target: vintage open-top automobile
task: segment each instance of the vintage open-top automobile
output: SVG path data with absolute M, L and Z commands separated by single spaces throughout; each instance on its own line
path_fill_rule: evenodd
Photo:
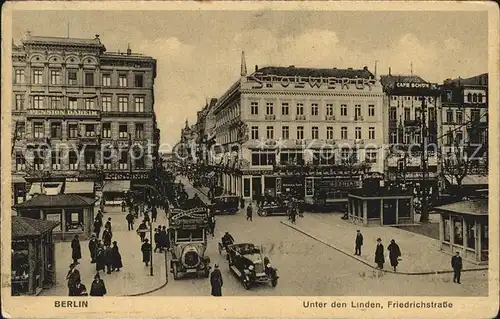
M 212 201 L 211 207 L 212 209 L 214 214 L 235 214 L 239 209 L 240 199 L 238 196 L 232 195 L 224 195 L 213 198 Z
M 228 246 L 228 258 L 230 270 L 240 279 L 245 289 L 249 289 L 254 285 L 258 283 L 270 283 L 274 287 L 277 285 L 278 281 L 277 269 L 265 264 L 265 259 L 262 255 L 260 250 L 251 243 L 242 243 L 238 244 L 233 244 Z
M 271 200 L 266 200 L 260 207 L 259 206 L 257 211 L 258 215 L 264 217 L 274 215 L 287 215 L 289 210 L 289 205 L 288 201 L 283 200 L 279 199 L 273 199 Z

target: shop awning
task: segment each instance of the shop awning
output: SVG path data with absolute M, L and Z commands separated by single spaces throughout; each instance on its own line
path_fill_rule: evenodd
M 66 182 L 65 190 L 65 194 L 89 194 L 94 193 L 94 182 Z
M 36 194 L 57 195 L 61 193 L 62 183 L 46 182 L 45 182 L 42 187 L 42 183 L 33 183 L 28 194 L 30 196 L 32 196 Z
M 130 190 L 130 181 L 128 180 L 122 180 L 120 181 L 106 181 L 104 186 L 103 188 L 103 192 L 125 192 Z

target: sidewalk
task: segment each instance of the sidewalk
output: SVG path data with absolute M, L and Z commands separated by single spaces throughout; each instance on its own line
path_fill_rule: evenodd
M 176 179 L 179 181 L 184 185 L 192 189 L 207 205 L 211 204 L 211 200 L 208 197 L 208 188 L 206 187 L 197 188 L 193 187 L 192 183 L 185 177 L 184 176 L 180 176 Z
M 164 287 L 166 283 L 165 257 L 163 253 L 154 253 L 153 258 L 153 266 L 154 276 L 150 276 L 150 268 L 145 266 L 142 260 L 141 244 L 140 239 L 135 230 L 138 226 L 141 220 L 135 222 L 134 227 L 134 231 L 128 231 L 127 223 L 125 219 L 126 213 L 121 213 L 121 207 L 106 207 L 104 217 L 104 221 L 111 217 L 113 236 L 112 241 L 117 241 L 122 258 L 123 268 L 118 272 L 114 272 L 110 274 L 100 271 L 101 278 L 105 283 L 107 290 L 107 296 L 127 296 L 142 295 L 159 289 Z M 71 242 L 57 242 L 55 246 L 56 264 L 56 285 L 49 289 L 45 290 L 40 294 L 43 296 L 68 296 L 67 282 L 65 278 L 71 262 Z M 82 253 L 82 258 L 77 266 L 81 276 L 82 282 L 90 293 L 90 287 L 96 273 L 95 269 L 96 265 L 90 263 L 90 255 L 87 241 L 80 241 Z M 167 225 L 167 220 L 164 211 L 159 209 L 158 212 L 157 223 L 153 223 L 153 227 L 160 225 Z M 149 238 L 148 232 L 145 238 Z
M 374 255 L 376 246 L 376 239 L 380 237 L 384 246 L 386 258 L 383 271 L 393 272 L 388 259 L 387 246 L 393 238 L 401 249 L 402 259 L 397 268 L 397 274 L 416 275 L 443 273 L 451 273 L 451 256 L 440 251 L 437 240 L 425 236 L 413 233 L 393 227 L 363 227 L 341 219 L 341 215 L 323 214 L 305 214 L 305 218 L 298 218 L 295 226 L 288 221 L 281 221 L 281 223 L 302 233 L 375 269 Z M 364 239 L 361 256 L 354 256 L 356 229 L 360 229 Z M 484 270 L 489 268 L 463 260 L 463 271 L 478 270 Z

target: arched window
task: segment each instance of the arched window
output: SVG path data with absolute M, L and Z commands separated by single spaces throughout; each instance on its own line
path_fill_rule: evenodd
M 473 95 L 473 102 L 476 103 L 477 101 L 477 95 L 475 92 Z
M 473 101 L 472 100 L 472 95 L 470 92 L 467 96 L 468 103 L 469 102 Z
M 478 101 L 476 102 L 481 103 L 483 102 L 483 97 L 482 93 L 479 93 L 478 96 Z

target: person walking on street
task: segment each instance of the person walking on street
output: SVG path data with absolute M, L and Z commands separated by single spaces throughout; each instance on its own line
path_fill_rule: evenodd
M 147 211 L 144 211 L 144 218 L 143 218 L 145 222 L 149 224 L 150 223 L 150 219 L 149 215 Z
M 102 224 L 103 219 L 103 215 L 101 211 L 102 210 L 98 210 L 98 212 L 96 216 L 96 218 L 98 218 L 101 222 L 101 226 Z
M 377 264 L 377 268 L 381 270 L 383 269 L 383 266 L 385 262 L 384 252 L 384 248 L 382 242 L 380 238 L 377 239 L 377 244 L 375 254 L 375 263 Z
M 156 253 L 157 250 L 162 251 L 161 247 L 161 243 L 160 238 L 161 237 L 160 230 L 157 228 L 155 228 L 154 231 L 155 231 L 154 235 L 154 239 L 155 245 L 154 252 Z M 161 227 L 160 225 L 159 227 Z
M 361 230 L 357 230 L 357 232 L 355 240 L 355 255 L 361 256 L 361 248 L 363 244 L 363 236 L 360 231 Z
M 142 243 L 143 241 L 144 243 L 145 234 L 146 236 L 145 230 L 147 230 L 147 226 L 145 220 L 143 220 L 141 224 L 139 226 L 137 230 L 137 231 L 139 235 Z
M 121 204 L 121 210 L 122 212 L 126 212 L 126 207 L 127 205 L 124 199 Z
M 139 216 L 139 207 L 136 203 L 134 206 L 135 217 L 138 218 Z
M 460 280 L 462 267 L 462 257 L 461 257 L 459 252 L 456 252 L 456 255 L 452 257 L 451 261 L 451 265 L 453 269 L 454 272 L 453 281 L 455 283 L 461 284 Z
M 113 269 L 112 251 L 110 246 L 106 246 L 104 250 L 104 258 L 106 269 L 106 273 L 110 275 Z
M 113 241 L 112 254 L 112 265 L 113 271 L 119 272 L 122 267 L 123 267 L 121 253 L 120 255 L 119 249 L 117 245 L 117 241 Z
M 92 234 L 91 238 L 90 238 L 88 246 L 91 258 L 91 263 L 95 263 L 96 253 L 98 245 L 98 241 L 95 235 L 96 234 Z
M 245 201 L 242 195 L 240 198 L 240 208 L 243 209 L 244 209 L 245 205 Z
M 86 286 L 81 283 L 81 281 L 78 281 L 75 286 L 74 289 L 74 295 L 72 296 L 88 296 L 87 289 L 86 291 Z
M 160 237 L 161 251 L 165 250 L 164 249 L 168 250 L 170 247 L 170 246 L 167 229 L 166 228 L 164 225 L 160 231 Z
M 211 290 L 211 295 L 214 296 L 222 296 L 222 292 L 221 289 L 223 285 L 223 282 L 222 275 L 217 264 L 215 264 L 214 267 L 215 268 L 212 272 L 210 276 Z
M 296 218 L 297 212 L 294 206 L 292 204 L 290 211 L 291 222 L 292 224 L 296 224 Z
M 68 289 L 69 291 L 69 296 L 75 296 L 75 288 L 78 282 L 82 279 L 80 277 L 80 273 L 76 268 L 76 264 L 72 263 L 66 277 Z
M 247 211 L 246 214 L 247 212 L 246 216 L 247 215 L 246 219 L 248 222 L 248 220 L 252 221 L 253 214 L 253 210 L 251 202 L 247 207 Z
M 142 243 L 141 249 L 143 257 L 143 259 L 142 259 L 146 266 L 148 266 L 150 261 L 151 256 L 151 252 L 152 248 L 150 243 L 148 241 L 150 240 L 146 239 L 145 238 L 143 245 Z
M 94 227 L 93 231 L 96 235 L 97 238 L 99 238 L 101 227 L 102 229 L 102 220 L 101 220 L 96 216 L 95 220 L 94 221 L 93 227 Z
M 151 210 L 151 218 L 152 222 L 156 222 L 157 221 L 157 217 L 158 213 L 156 205 L 153 204 Z
M 105 229 L 107 229 L 111 232 L 112 231 L 111 226 L 111 218 L 108 218 L 108 219 L 105 225 Z
M 72 253 L 73 264 L 79 264 L 78 259 L 80 259 L 82 258 L 81 253 L 81 248 L 78 235 L 75 235 L 74 238 L 71 243 Z
M 134 220 L 134 215 L 130 212 L 126 215 L 126 219 L 128 224 L 128 231 L 135 229 L 133 228 Z
M 98 274 L 100 270 L 105 270 L 105 266 L 106 262 L 105 259 L 105 255 L 104 248 L 102 244 L 99 244 L 99 245 L 96 252 L 96 271 Z
M 104 246 L 108 247 L 109 246 L 111 245 L 112 235 L 112 234 L 111 230 L 106 228 L 103 233 L 102 237 Z
M 388 247 L 389 252 L 389 256 L 391 267 L 393 267 L 394 271 L 395 272 L 396 272 L 396 268 L 398 264 L 399 257 L 401 257 L 401 252 L 399 246 L 396 244 L 394 239 L 392 239 L 391 242 Z
M 99 273 L 97 273 L 94 278 L 94 280 L 92 283 L 90 292 L 90 296 L 104 296 L 107 292 L 104 281 L 101 279 Z

